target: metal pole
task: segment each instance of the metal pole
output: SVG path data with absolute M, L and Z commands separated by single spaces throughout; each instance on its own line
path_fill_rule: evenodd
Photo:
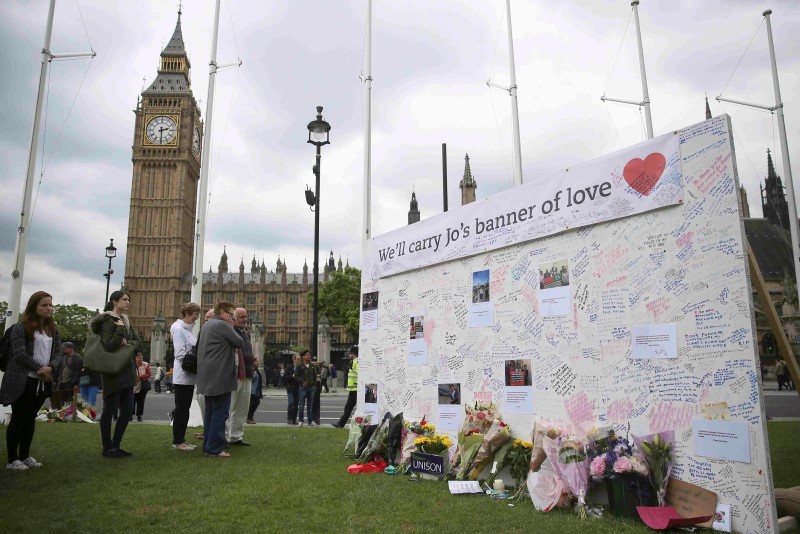
M 110 256 L 108 259 L 108 270 L 105 276 L 106 276 L 107 280 L 107 286 L 104 304 L 108 303 L 109 299 L 110 283 L 110 279 L 112 272 L 111 267 L 112 263 L 112 259 Z
M 442 143 L 442 157 L 443 179 L 443 211 L 446 212 L 448 211 L 448 202 L 447 179 L 447 162 L 446 147 L 446 143 Z
M 207 222 L 208 188 L 208 180 L 211 161 L 211 149 L 215 80 L 218 67 L 216 62 L 219 24 L 220 0 L 216 0 L 215 15 L 212 37 L 211 59 L 209 65 L 209 80 L 207 100 L 206 119 L 204 130 L 200 178 L 200 187 L 197 199 L 198 211 L 198 217 L 196 223 L 196 229 L 194 253 L 194 272 L 192 282 L 191 301 L 202 306 L 202 291 L 204 242 Z M 193 330 L 196 336 L 199 332 L 201 320 L 195 322 Z
M 11 276 L 10 289 L 6 314 L 6 325 L 10 326 L 18 322 L 21 297 L 30 218 L 31 207 L 39 139 L 39 134 L 43 103 L 50 58 L 50 46 L 54 16 L 55 0 L 50 0 L 44 43 L 41 55 L 41 62 L 39 84 L 34 116 L 23 196 L 14 254 L 14 266 Z
M 644 59 L 642 42 L 638 14 L 638 8 L 639 0 L 634 0 L 631 4 L 633 8 L 637 39 L 638 50 L 640 67 L 643 96 L 643 100 L 645 111 L 646 126 L 648 140 L 654 137 L 653 131 L 649 97 Z
M 318 359 L 317 346 L 318 314 L 318 307 L 319 297 L 318 293 L 319 265 L 319 228 L 320 206 L 320 185 L 321 163 L 321 145 L 316 145 L 316 155 L 315 176 L 316 180 L 315 193 L 316 197 L 315 208 L 315 229 L 314 252 L 314 277 L 313 310 L 313 328 L 310 345 L 313 357 Z
M 372 86 L 371 67 L 372 15 L 372 0 L 368 0 L 367 9 L 366 48 L 364 83 L 366 83 L 366 96 L 364 106 L 364 159 L 363 212 L 363 239 L 368 241 L 371 237 L 371 90 Z
M 789 223 L 795 273 L 796 288 L 800 291 L 800 286 L 797 285 L 800 275 L 800 241 L 798 241 L 797 215 L 794 188 L 786 132 L 782 99 L 780 89 L 770 18 L 771 10 L 765 10 L 762 15 L 766 18 L 766 25 L 768 38 L 776 108 L 784 177 L 786 185 L 786 190 L 789 213 Z
M 510 0 L 506 0 L 507 14 L 508 38 L 510 73 L 510 87 L 509 92 L 511 96 L 512 112 L 512 122 L 514 149 L 514 187 L 523 184 L 521 158 L 521 148 L 519 124 L 519 119 L 516 78 L 511 19 L 511 15 Z

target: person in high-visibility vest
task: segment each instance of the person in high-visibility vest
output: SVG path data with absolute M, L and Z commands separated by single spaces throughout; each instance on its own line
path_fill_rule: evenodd
M 357 402 L 358 388 L 358 345 L 354 345 L 349 350 L 349 356 L 351 359 L 351 368 L 347 376 L 347 381 L 346 388 L 348 392 L 348 396 L 343 414 L 337 423 L 332 423 L 332 427 L 343 428 L 347 422 Z

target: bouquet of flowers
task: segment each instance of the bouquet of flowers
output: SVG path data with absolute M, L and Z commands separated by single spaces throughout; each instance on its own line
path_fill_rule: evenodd
M 522 481 L 526 480 L 530 467 L 532 448 L 532 443 L 522 440 L 514 439 L 509 455 L 509 471 L 515 482 L 515 486 L 519 488 L 522 487 Z
M 404 472 L 410 462 L 411 454 L 416 448 L 415 442 L 417 438 L 433 436 L 435 429 L 435 425 L 427 422 L 424 416 L 419 422 L 405 421 L 402 436 L 400 470 Z
M 643 437 L 634 436 L 634 441 L 643 453 L 649 469 L 651 483 L 656 493 L 659 506 L 665 506 L 665 498 L 668 481 L 673 465 L 674 431 L 670 431 L 648 435 Z
M 467 434 L 459 433 L 459 453 L 460 469 L 456 477 L 457 480 L 466 480 L 470 471 L 471 467 L 480 447 L 483 442 L 484 434 L 476 432 L 472 432 Z
M 627 474 L 634 474 L 644 477 L 648 475 L 647 465 L 643 457 L 639 454 L 634 453 L 633 445 L 627 438 L 616 435 L 613 429 L 605 429 L 597 430 L 593 429 L 589 433 L 588 438 L 587 453 L 591 459 L 590 468 L 590 473 L 593 479 L 600 479 Z
M 387 412 L 382 421 L 375 429 L 366 445 L 361 452 L 357 461 L 359 463 L 368 463 L 372 461 L 373 455 L 382 455 L 386 450 L 388 442 L 389 424 L 392 419 L 391 413 Z
M 358 447 L 359 440 L 371 423 L 371 415 L 367 416 L 356 416 L 351 420 L 348 438 L 342 454 L 346 455 L 349 448 L 352 447 L 354 455 Z
M 434 434 L 431 436 L 422 436 L 418 437 L 414 440 L 414 444 L 417 450 L 423 452 L 430 454 L 440 454 L 447 450 L 452 446 L 452 442 L 447 434 Z
M 499 414 L 492 404 L 487 405 L 476 402 L 473 406 L 465 405 L 465 416 L 462 425 L 462 429 L 459 433 L 458 440 L 459 445 L 456 459 L 454 465 L 460 465 L 457 480 L 465 480 L 469 474 L 473 462 L 483 441 L 484 433 L 488 431 L 495 419 L 500 418 Z
M 561 433 L 558 429 L 547 427 L 539 423 L 535 423 L 532 434 L 532 442 L 533 446 L 532 450 L 531 459 L 530 470 L 536 472 L 543 463 L 547 456 L 543 446 L 543 440 L 545 436 L 553 440 L 559 437 Z
M 511 439 L 510 427 L 501 421 L 498 416 L 492 423 L 490 427 L 484 436 L 481 444 L 471 466 L 471 471 L 470 478 L 476 480 L 487 464 L 491 462 L 499 448 Z
M 561 436 L 556 441 L 547 445 L 553 450 L 557 450 L 557 457 L 551 460 L 554 471 L 569 489 L 577 498 L 576 512 L 582 520 L 586 518 L 586 498 L 589 482 L 589 466 L 590 460 L 585 451 L 585 444 L 574 438 Z M 545 443 L 554 441 L 549 438 L 544 437 Z

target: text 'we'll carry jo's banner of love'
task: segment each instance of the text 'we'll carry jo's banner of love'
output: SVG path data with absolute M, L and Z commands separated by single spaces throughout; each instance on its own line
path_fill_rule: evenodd
M 638 214 L 681 203 L 683 199 L 683 186 L 680 167 L 679 140 L 677 133 L 670 133 L 546 177 L 537 177 L 520 186 L 374 238 L 371 249 L 374 276 L 383 277 L 504 247 L 572 229 Z

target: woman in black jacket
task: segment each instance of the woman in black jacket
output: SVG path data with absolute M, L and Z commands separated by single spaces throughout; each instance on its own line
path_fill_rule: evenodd
M 120 447 L 123 435 L 132 417 L 134 403 L 133 392 L 137 377 L 133 354 L 129 366 L 118 375 L 102 374 L 103 411 L 100 420 L 100 427 L 103 449 L 102 456 L 109 458 L 121 458 L 133 455 Z M 125 345 L 138 345 L 140 341 L 131 326 L 127 314 L 130 303 L 129 295 L 122 291 L 115 291 L 111 295 L 104 312 L 91 320 L 88 327 L 99 336 L 106 352 L 113 352 Z M 119 407 L 120 413 L 114 430 L 113 439 L 111 434 L 112 418 Z
M 43 291 L 38 291 L 31 296 L 23 313 L 21 322 L 12 326 L 10 331 L 11 357 L 0 387 L 0 401 L 4 405 L 11 405 L 12 415 L 6 434 L 8 461 L 6 468 L 10 470 L 26 470 L 30 468 L 43 466 L 30 455 L 30 449 L 35 430 L 35 418 L 45 399 L 51 395 L 53 366 L 62 352 L 58 329 L 52 318 L 53 305 L 51 295 Z

